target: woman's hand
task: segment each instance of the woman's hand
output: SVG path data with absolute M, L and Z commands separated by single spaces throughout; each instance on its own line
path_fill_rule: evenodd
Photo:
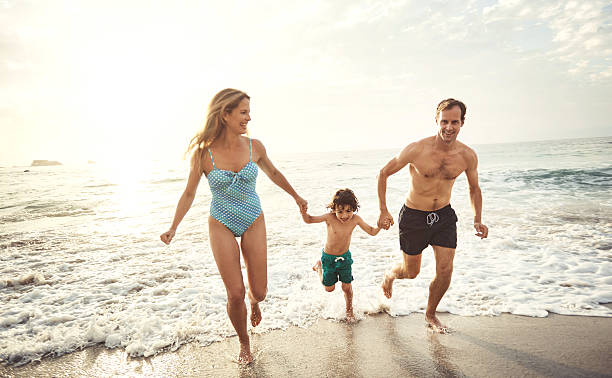
M 169 244 L 175 235 L 176 231 L 175 229 L 169 229 L 169 230 L 162 234 L 160 236 L 161 241 L 165 243 L 166 245 L 170 245 Z

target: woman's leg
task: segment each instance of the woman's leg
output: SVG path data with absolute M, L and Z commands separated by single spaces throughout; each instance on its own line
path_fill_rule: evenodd
M 267 249 L 266 228 L 263 212 L 243 234 L 241 238 L 241 247 L 247 273 L 249 288 L 249 299 L 251 307 L 251 323 L 254 327 L 258 325 L 262 318 L 258 303 L 264 300 L 267 292 Z
M 240 263 L 240 254 L 238 244 L 232 232 L 223 225 L 213 218 L 209 216 L 209 238 L 212 251 L 220 274 L 224 283 L 227 294 L 227 312 L 233 326 L 236 331 L 239 338 L 240 346 L 239 362 L 243 362 L 247 363 L 252 361 L 246 321 L 247 313 L 244 299 L 245 291 Z

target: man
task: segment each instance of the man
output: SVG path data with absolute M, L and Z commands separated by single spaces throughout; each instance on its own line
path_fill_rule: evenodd
M 457 217 L 450 205 L 451 191 L 456 178 L 462 173 L 466 173 L 474 216 L 474 227 L 477 231 L 476 236 L 487 238 L 489 229 L 481 222 L 482 196 L 478 181 L 476 152 L 456 139 L 465 119 L 466 107 L 462 102 L 451 98 L 443 101 L 438 105 L 435 118 L 439 129 L 436 135 L 410 144 L 402 150 L 398 156 L 390 160 L 380 172 L 378 179 L 378 192 L 380 211 L 378 226 L 387 229 L 393 224 L 393 218 L 387 209 L 386 200 L 387 178 L 408 165 L 411 178 L 410 191 L 398 217 L 400 246 L 403 253 L 403 261 L 385 273 L 382 288 L 386 297 L 391 298 L 394 279 L 415 278 L 420 270 L 422 252 L 429 244 L 433 247 L 436 263 L 436 274 L 430 285 L 428 301 L 425 317 L 427 322 L 436 332 L 445 333 L 449 330 L 436 318 L 436 308 L 450 285 L 457 237 L 456 226 Z

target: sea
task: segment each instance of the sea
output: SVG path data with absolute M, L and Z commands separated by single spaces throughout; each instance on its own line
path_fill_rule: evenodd
M 205 345 L 236 335 L 226 315 L 226 294 L 209 246 L 207 222 L 211 195 L 205 179 L 200 184 L 196 198 L 169 247 L 158 238 L 169 227 L 179 198 L 186 184 L 188 169 L 186 162 L 171 166 L 109 168 L 99 165 L 0 168 L 0 362 L 17 366 L 49 356 L 61 355 L 96 344 L 123 349 L 132 356 L 149 356 L 193 342 Z M 483 221 L 490 229 L 488 240 L 476 237 L 465 174 L 457 178 L 451 201 L 458 216 L 458 239 L 452 284 L 437 310 L 461 316 L 496 316 L 505 313 L 544 318 L 550 313 L 584 316 L 612 317 L 612 309 L 603 305 L 612 301 L 612 137 L 597 138 L 472 146 L 479 156 L 479 180 L 483 195 Z M 263 320 L 257 328 L 248 327 L 254 334 L 293 326 L 308 327 L 318 320 L 343 321 L 345 314 L 342 290 L 326 293 L 311 267 L 319 257 L 326 237 L 324 224 L 304 224 L 293 199 L 274 184 L 260 171 L 257 186 L 266 218 L 268 242 L 268 296 L 261 305 Z M 361 204 L 359 212 L 366 222 L 375 226 L 378 216 L 377 173 L 399 150 L 384 150 L 276 155 L 268 150 L 271 159 L 309 205 L 310 215 L 322 215 L 337 188 L 352 188 Z M 384 272 L 400 261 L 397 223 L 373 237 L 356 228 L 352 240 L 354 304 L 357 320 L 381 312 L 393 317 L 425 312 L 429 284 L 436 270 L 431 246 L 423 252 L 421 274 L 414 280 L 396 280 L 392 299 L 384 298 L 380 285 Z M 407 194 L 410 178 L 406 168 L 389 178 L 387 203 L 395 220 Z

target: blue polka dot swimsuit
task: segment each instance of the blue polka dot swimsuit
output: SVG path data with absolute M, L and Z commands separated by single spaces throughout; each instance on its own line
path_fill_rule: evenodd
M 237 237 L 241 236 L 259 216 L 262 210 L 259 198 L 255 190 L 256 186 L 256 180 L 258 173 L 258 167 L 252 160 L 252 142 L 249 138 L 250 148 L 250 154 L 249 161 L 240 171 L 236 172 L 216 168 L 212 154 L 208 149 L 213 165 L 213 169 L 207 176 L 212 196 L 212 200 L 210 210 L 210 215 L 215 219 L 224 225 Z

